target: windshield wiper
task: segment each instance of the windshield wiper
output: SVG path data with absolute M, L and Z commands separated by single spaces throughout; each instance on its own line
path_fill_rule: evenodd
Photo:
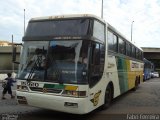
M 29 82 L 31 79 L 37 65 L 36 66 L 36 62 L 35 62 L 29 73 L 27 80 Z
M 37 56 L 37 59 L 34 60 L 34 64 L 30 71 L 28 76 L 27 81 L 30 81 L 33 76 L 33 74 L 36 68 L 37 70 L 41 68 L 40 67 L 42 60 L 42 56 Z

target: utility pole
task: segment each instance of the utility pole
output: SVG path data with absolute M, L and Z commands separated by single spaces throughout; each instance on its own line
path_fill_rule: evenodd
M 132 30 L 133 32 L 132 28 L 133 30 L 133 25 L 134 21 L 132 21 L 131 26 L 131 42 L 132 40 Z
M 24 35 L 25 33 L 25 8 L 24 10 Z
M 13 33 L 12 36 L 12 59 L 13 57 L 13 51 L 14 47 L 13 38 Z M 15 65 L 14 67 L 14 62 L 12 60 L 12 73 L 14 73 Z
M 103 18 L 103 0 L 102 0 L 101 9 L 101 18 Z

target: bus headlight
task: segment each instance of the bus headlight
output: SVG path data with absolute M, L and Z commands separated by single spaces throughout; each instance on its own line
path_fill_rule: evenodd
M 29 91 L 27 86 L 25 86 L 17 85 L 17 90 L 26 92 Z
M 74 97 L 86 97 L 86 91 L 74 91 L 68 90 L 64 90 L 62 94 L 63 96 Z

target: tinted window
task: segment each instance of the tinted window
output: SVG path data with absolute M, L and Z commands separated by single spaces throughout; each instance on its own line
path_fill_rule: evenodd
M 104 64 L 105 60 L 105 46 L 102 44 L 100 44 L 100 64 L 103 65 L 102 68 L 103 69 Z M 104 71 L 100 71 L 102 72 Z
M 100 63 L 100 44 L 95 44 L 94 48 L 93 49 L 93 59 L 92 63 L 95 65 L 99 65 Z
M 136 57 L 138 60 L 139 54 L 138 49 L 136 49 Z
M 132 46 L 132 57 L 136 58 L 135 57 L 136 53 L 136 50 L 134 46 Z
M 103 33 L 105 33 L 104 28 L 104 24 L 101 23 L 95 20 L 94 22 L 93 31 L 93 36 L 100 40 L 104 42 L 105 38 L 105 34 Z
M 139 49 L 138 51 L 138 58 L 140 61 L 142 57 L 142 53 Z
M 126 54 L 127 56 L 131 56 L 132 49 L 130 48 L 132 48 L 131 45 L 132 44 L 127 43 L 126 46 Z
M 25 36 L 55 36 L 69 36 L 84 35 L 88 34 L 89 28 L 89 21 L 91 20 L 87 19 L 76 19 L 74 20 L 60 20 L 44 21 L 38 21 L 30 22 L 27 28 Z
M 113 32 L 108 31 L 108 49 L 113 51 L 117 51 L 117 36 L 112 33 Z
M 118 48 L 118 44 L 117 43 L 118 38 L 115 34 L 113 38 L 114 40 L 113 46 L 114 50 L 115 51 L 119 50 L 116 48 Z
M 108 48 L 109 50 L 113 50 L 113 33 L 109 31 L 108 32 Z
M 93 57 L 91 57 L 90 72 L 90 78 L 89 83 L 90 87 L 94 86 L 101 78 L 103 73 L 104 68 L 105 54 L 105 49 L 104 45 L 97 43 L 93 43 L 92 46 L 92 51 L 91 56 Z
M 124 54 L 125 54 L 125 44 L 124 39 L 123 41 L 120 37 L 119 40 L 119 45 L 118 43 L 119 47 L 119 53 Z

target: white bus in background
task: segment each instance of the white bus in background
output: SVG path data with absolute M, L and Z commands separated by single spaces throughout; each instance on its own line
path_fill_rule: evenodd
M 22 104 L 70 113 L 79 114 L 85 114 L 90 112 L 99 107 L 107 108 L 110 104 L 112 99 L 131 89 L 137 88 L 138 84 L 143 80 L 143 55 L 142 50 L 134 45 L 122 36 L 117 30 L 100 18 L 93 15 L 87 15 L 65 15 L 34 18 L 29 21 L 27 29 L 23 39 L 23 48 L 20 59 L 19 71 L 17 77 L 17 100 L 19 104 Z

